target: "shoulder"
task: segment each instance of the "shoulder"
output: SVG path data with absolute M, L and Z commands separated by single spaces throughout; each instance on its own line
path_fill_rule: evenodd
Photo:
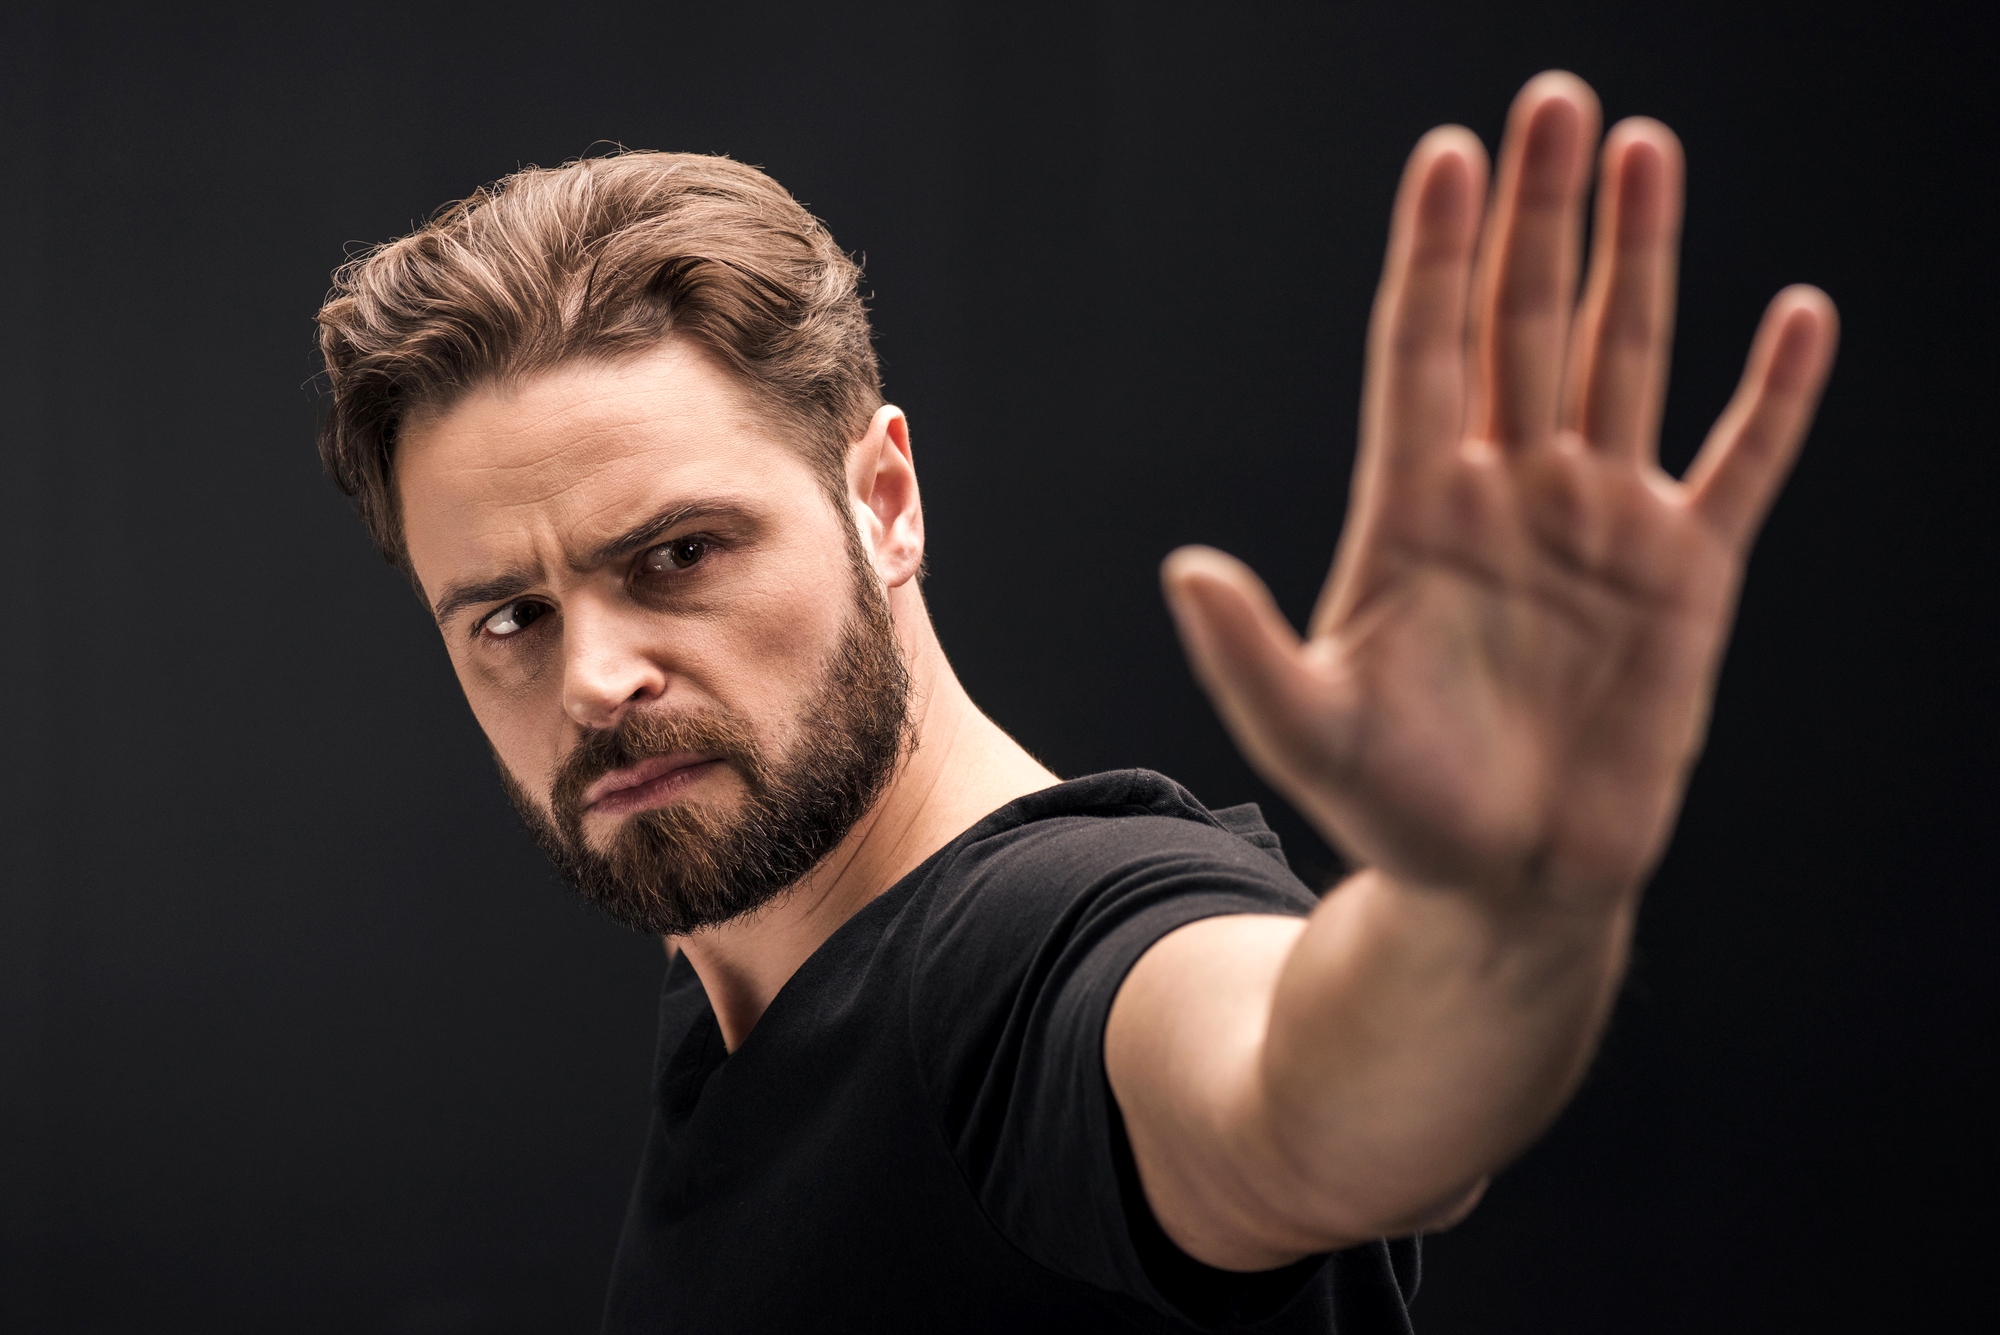
M 1245 878 L 1302 895 L 1308 908 L 1313 897 L 1290 872 L 1275 836 L 1253 804 L 1213 812 L 1172 780 L 1147 770 L 1123 770 L 1088 776 L 1040 790 L 998 810 L 960 837 L 944 878 L 990 889 L 1045 894 L 1060 885 L 1080 888 L 1092 878 L 1154 872 L 1212 872 L 1232 881 Z
M 1010 1243 L 1044 1266 L 1099 1286 L 1132 1293 L 1120 1128 L 1103 1069 L 1104 1031 L 1113 1000 L 1133 964 L 1160 938 L 1193 920 L 1233 914 L 1307 914 L 1317 900 L 1286 868 L 1274 838 L 1251 808 L 1212 812 L 1173 782 L 1146 771 L 1121 771 L 1057 785 L 1009 804 L 966 832 L 937 860 L 913 903 L 923 922 L 908 1001 L 914 1065 L 940 1131 L 984 1212 Z
M 1163 931 L 1195 918 L 1233 912 L 1308 914 L 1317 898 L 1288 870 L 1274 836 L 1251 806 L 1214 813 L 1174 782 L 1148 770 L 1128 770 L 1088 776 L 1033 793 L 995 812 L 965 833 L 933 867 L 924 901 L 926 955 L 1000 955 L 1017 961 L 1054 946 L 1086 946 L 1107 933 L 1172 920 Z

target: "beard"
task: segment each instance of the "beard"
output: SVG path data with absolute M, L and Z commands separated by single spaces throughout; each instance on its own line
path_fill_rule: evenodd
M 747 721 L 719 710 L 672 714 L 634 711 L 615 729 L 586 734 L 561 763 L 552 782 L 546 813 L 500 764 L 503 787 L 538 844 L 580 896 L 635 932 L 676 937 L 742 917 L 772 902 L 821 863 L 875 804 L 913 739 L 908 717 L 909 678 L 886 602 L 863 557 L 854 612 L 795 719 L 796 740 L 787 755 L 770 757 Z M 582 795 L 602 774 L 673 752 L 716 756 L 742 779 L 748 796 L 727 812 L 689 798 L 627 816 L 601 851 L 585 840 Z

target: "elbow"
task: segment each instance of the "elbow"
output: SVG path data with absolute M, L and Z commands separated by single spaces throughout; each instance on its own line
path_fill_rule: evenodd
M 1296 1239 L 1313 1238 L 1309 1252 L 1331 1251 L 1373 1240 L 1442 1232 L 1459 1224 L 1471 1214 L 1483 1197 L 1491 1177 L 1483 1175 L 1468 1183 L 1462 1180 L 1441 1191 L 1436 1184 L 1406 1183 L 1377 1183 L 1364 1192 L 1353 1183 L 1303 1196 L 1294 1193 L 1285 1201 L 1283 1230 Z
M 1425 1217 L 1409 1232 L 1424 1233 L 1443 1232 L 1457 1225 L 1470 1215 L 1483 1198 L 1490 1181 L 1490 1177 L 1481 1177 L 1470 1187 L 1459 1192 L 1454 1199 Z

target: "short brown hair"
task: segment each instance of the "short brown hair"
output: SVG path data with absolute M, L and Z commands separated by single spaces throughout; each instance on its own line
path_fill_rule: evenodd
M 409 569 L 392 469 L 399 428 L 413 412 L 442 410 L 476 386 L 581 359 L 612 358 L 642 350 L 673 334 L 692 338 L 740 377 L 790 432 L 833 496 L 843 492 L 846 446 L 862 435 L 883 398 L 856 263 L 836 245 L 825 226 L 768 175 L 725 158 L 691 154 L 628 152 L 518 172 L 442 210 L 426 226 L 344 264 L 317 318 L 332 403 L 319 434 L 320 457 L 341 490 L 357 498 L 362 518 L 386 558 Z

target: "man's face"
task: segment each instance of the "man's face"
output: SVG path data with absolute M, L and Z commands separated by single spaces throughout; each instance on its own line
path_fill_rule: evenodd
M 473 711 L 492 745 L 510 795 L 549 854 L 586 895 L 636 929 L 678 935 L 755 909 L 812 869 L 878 797 L 904 745 L 907 680 L 883 595 L 847 515 L 836 513 L 818 479 L 737 381 L 693 346 L 671 340 L 641 358 L 561 367 L 516 383 L 482 386 L 444 412 L 409 422 L 398 447 L 397 482 L 409 554 Z

